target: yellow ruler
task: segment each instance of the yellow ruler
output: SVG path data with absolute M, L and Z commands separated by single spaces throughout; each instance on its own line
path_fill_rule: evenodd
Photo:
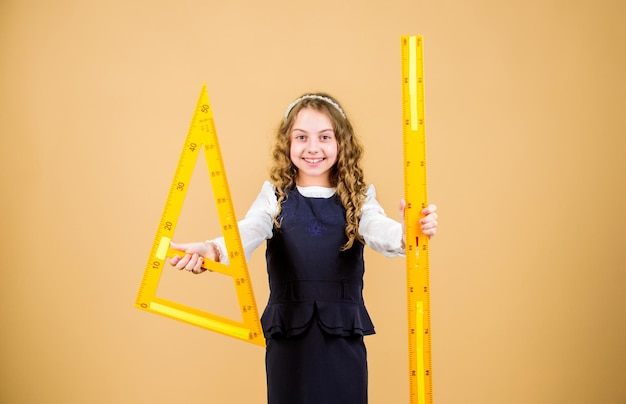
M 182 321 L 265 347 L 265 344 L 253 291 L 232 202 L 206 87 L 203 85 L 188 133 L 153 244 L 134 307 Z M 177 222 L 192 175 L 198 155 L 203 149 L 217 209 L 222 233 L 227 248 L 229 264 L 227 265 L 205 260 L 203 267 L 211 271 L 220 273 L 232 277 L 239 304 L 241 320 L 230 319 L 168 300 L 156 296 L 159 281 L 168 257 L 184 254 L 170 248 Z
M 432 370 L 431 347 L 430 307 L 429 261 L 428 237 L 421 233 L 418 222 L 421 210 L 427 206 L 426 144 L 425 133 L 422 36 L 402 36 L 401 41 L 402 69 L 402 90 L 405 198 L 407 204 L 405 210 L 406 240 L 407 291 L 410 403 L 432 403 Z

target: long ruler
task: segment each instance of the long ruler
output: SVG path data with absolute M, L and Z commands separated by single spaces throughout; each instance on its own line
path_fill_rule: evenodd
M 140 286 L 135 306 L 137 308 L 162 315 L 258 345 L 266 346 L 259 320 L 258 312 L 237 223 L 214 123 L 212 111 L 205 84 L 203 85 L 171 186 Z M 221 227 L 228 253 L 229 265 L 206 260 L 203 267 L 211 271 L 216 272 L 232 277 L 238 300 L 242 321 L 227 318 L 161 298 L 156 295 L 161 275 L 167 258 L 183 254 L 179 251 L 171 249 L 170 245 L 198 156 L 203 149 Z
M 409 374 L 410 386 L 410 403 L 432 403 L 432 369 L 431 344 L 429 263 L 428 237 L 421 234 L 418 223 L 421 211 L 427 204 L 426 146 L 424 108 L 423 53 L 421 36 L 402 36 L 401 41 L 402 71 L 402 99 L 403 121 L 404 161 L 406 247 L 408 330 Z

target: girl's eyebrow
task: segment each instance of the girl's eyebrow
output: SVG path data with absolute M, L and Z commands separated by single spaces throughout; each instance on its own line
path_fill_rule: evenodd
M 291 132 L 295 132 L 297 131 L 305 133 L 309 133 L 306 130 L 298 128 L 293 128 Z M 318 132 L 319 133 L 329 132 L 329 131 L 334 133 L 334 129 L 330 128 L 326 128 L 328 129 L 324 129 Z

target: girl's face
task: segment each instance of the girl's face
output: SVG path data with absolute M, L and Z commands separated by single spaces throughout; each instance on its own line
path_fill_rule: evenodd
M 330 172 L 337 160 L 338 148 L 332 123 L 326 114 L 310 108 L 304 108 L 298 112 L 290 133 L 290 157 L 292 162 L 298 169 L 296 183 L 300 186 L 319 186 L 330 187 Z

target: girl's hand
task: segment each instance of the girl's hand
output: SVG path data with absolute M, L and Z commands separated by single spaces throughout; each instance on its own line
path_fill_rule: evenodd
M 205 259 L 211 260 L 219 262 L 219 251 L 216 245 L 210 241 L 199 242 L 180 244 L 171 242 L 171 248 L 178 250 L 186 254 L 185 255 L 172 257 L 169 261 L 171 265 L 176 267 L 179 270 L 185 270 L 197 274 L 204 272 L 207 269 L 202 267 Z
M 437 223 L 438 216 L 436 212 L 437 208 L 435 204 L 431 204 L 424 209 L 423 209 L 421 213 L 424 217 L 420 221 L 421 229 L 423 234 L 428 235 L 429 239 L 435 236 L 437 231 L 438 221 Z
M 434 237 L 437 231 L 438 221 L 437 223 L 438 216 L 436 212 L 437 208 L 435 204 L 431 204 L 423 209 L 421 213 L 423 216 L 419 222 L 422 233 L 430 238 Z M 406 205 L 406 201 L 403 199 L 401 199 L 399 207 L 402 220 L 403 234 L 403 246 L 405 242 L 404 212 Z

